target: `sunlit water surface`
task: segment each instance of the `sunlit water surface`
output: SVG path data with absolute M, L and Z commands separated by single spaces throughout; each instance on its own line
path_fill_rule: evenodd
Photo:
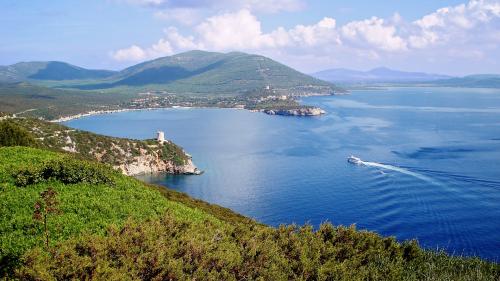
M 205 173 L 200 176 L 144 176 L 140 178 L 149 182 L 165 185 L 209 202 L 221 205 L 270 225 L 286 223 L 310 223 L 316 226 L 325 221 L 346 225 L 356 224 L 358 228 L 372 230 L 384 235 L 394 235 L 400 240 L 417 238 L 423 246 L 434 249 L 439 248 L 458 255 L 476 255 L 495 260 L 500 259 L 500 91 L 482 89 L 426 88 L 391 88 L 378 91 L 357 91 L 345 96 L 304 98 L 303 103 L 320 106 L 329 113 L 320 117 L 291 117 L 273 116 L 241 110 L 223 109 L 173 109 L 119 113 L 87 117 L 67 122 L 69 126 L 107 135 L 141 139 L 154 137 L 156 130 L 164 130 L 167 137 L 183 147 L 192 155 L 195 162 Z M 346 162 L 349 155 L 355 155 L 365 161 L 365 165 L 353 165 Z

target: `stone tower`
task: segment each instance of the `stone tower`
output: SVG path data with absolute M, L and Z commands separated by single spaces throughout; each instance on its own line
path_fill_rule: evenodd
M 162 131 L 158 131 L 157 134 L 157 141 L 161 144 L 163 144 L 165 141 L 164 132 Z

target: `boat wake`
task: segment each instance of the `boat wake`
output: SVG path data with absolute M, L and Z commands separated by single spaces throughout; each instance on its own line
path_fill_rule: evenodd
M 391 165 L 374 162 L 364 161 L 356 157 L 351 156 L 348 159 L 349 162 L 357 165 L 361 165 L 380 168 L 382 169 L 389 170 L 401 173 L 402 174 L 408 175 L 427 182 L 430 183 L 437 185 L 441 185 L 440 183 L 433 179 L 429 177 L 419 173 L 411 171 L 407 169 Z

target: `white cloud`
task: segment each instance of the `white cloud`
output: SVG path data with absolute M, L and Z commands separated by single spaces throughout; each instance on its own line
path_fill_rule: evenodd
M 227 13 L 208 18 L 202 23 L 196 27 L 196 30 L 199 35 L 199 40 L 205 48 L 218 50 L 237 49 L 253 49 L 262 47 L 267 44 L 269 44 L 269 36 L 262 36 L 261 25 L 255 16 L 250 13 L 250 11 L 244 9 L 234 13 Z
M 147 57 L 146 53 L 143 49 L 136 45 L 135 45 L 130 46 L 130 47 L 118 50 L 117 51 L 112 53 L 112 56 L 115 60 L 120 61 L 137 61 L 145 59 Z
M 464 60 L 485 60 L 492 57 L 499 59 L 500 27 L 500 0 L 472 0 L 466 4 L 441 8 L 412 22 L 408 22 L 398 13 L 387 19 L 373 17 L 363 20 L 349 22 L 339 26 L 334 18 L 326 17 L 313 24 L 306 25 L 300 24 L 290 28 L 278 27 L 267 32 L 263 30 L 261 22 L 255 14 L 255 9 L 268 6 L 269 11 L 300 8 L 300 1 L 278 0 L 272 1 L 240 0 L 236 6 L 245 7 L 235 11 L 216 14 L 208 17 L 194 25 L 189 32 L 182 34 L 174 27 L 170 27 L 165 30 L 165 36 L 152 46 L 143 49 L 135 45 L 118 51 L 113 54 L 115 59 L 122 60 L 126 57 L 137 60 L 193 49 L 200 49 L 216 51 L 238 50 L 259 53 L 282 58 L 293 65 L 293 60 L 342 64 L 354 63 L 365 64 L 378 61 L 387 62 L 406 61 L 411 58 L 419 63 L 427 62 L 437 65 L 441 62 L 451 63 L 459 57 Z M 212 1 L 187 1 L 194 5 L 213 5 Z M 144 0 L 149 5 L 165 5 L 161 0 Z M 181 4 L 171 0 L 169 5 Z
M 355 45 L 359 47 L 360 44 L 365 44 L 374 48 L 386 51 L 398 51 L 407 49 L 407 44 L 404 39 L 396 35 L 396 27 L 387 23 L 382 19 L 373 16 L 372 18 L 361 21 L 350 22 L 342 27 L 342 32 L 343 38 L 350 41 Z

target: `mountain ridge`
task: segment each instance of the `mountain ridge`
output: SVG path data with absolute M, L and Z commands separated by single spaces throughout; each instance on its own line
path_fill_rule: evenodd
M 136 64 L 119 71 L 97 70 L 86 69 L 66 63 L 57 61 L 47 62 L 23 62 L 7 66 L 0 66 L 0 82 L 28 82 L 49 85 L 59 88 L 71 88 L 83 90 L 104 90 L 118 88 L 128 88 L 166 91 L 176 93 L 196 93 L 239 94 L 250 93 L 268 88 L 287 90 L 292 94 L 302 91 L 323 92 L 343 91 L 329 82 L 318 79 L 264 56 L 239 52 L 220 53 L 197 50 L 193 50 L 169 56 L 161 57 Z
M 58 81 L 65 80 L 96 79 L 108 77 L 116 72 L 116 71 L 96 69 L 89 69 L 70 64 L 65 62 L 57 61 L 32 61 L 28 62 L 20 62 L 6 66 L 0 66 L 0 82 L 20 82 L 32 79 L 37 80 L 54 80 Z
M 193 50 L 140 63 L 127 68 L 106 79 L 101 80 L 97 83 L 90 83 L 70 86 L 80 89 L 106 89 L 123 86 L 130 87 L 146 87 L 167 90 L 174 92 L 201 93 L 244 93 L 263 89 L 267 87 L 292 90 L 297 87 L 309 86 L 309 90 L 317 90 L 321 88 L 328 89 L 332 92 L 341 89 L 331 83 L 310 76 L 264 56 L 239 52 L 222 53 Z

